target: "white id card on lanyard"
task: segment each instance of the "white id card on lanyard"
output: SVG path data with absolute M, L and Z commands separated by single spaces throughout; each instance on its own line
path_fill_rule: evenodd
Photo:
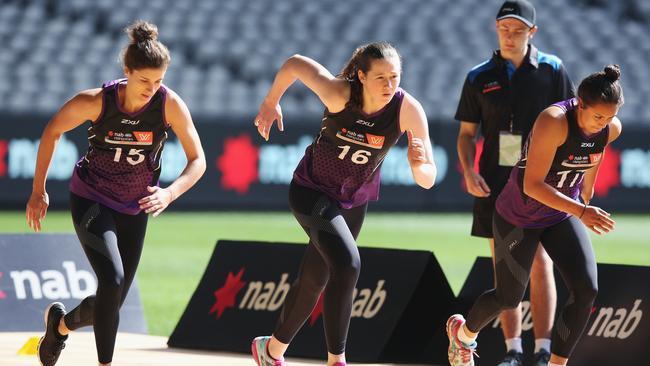
M 520 158 L 521 153 L 522 135 L 510 132 L 511 131 L 501 131 L 499 138 L 499 166 L 507 166 L 511 167 L 516 165 Z

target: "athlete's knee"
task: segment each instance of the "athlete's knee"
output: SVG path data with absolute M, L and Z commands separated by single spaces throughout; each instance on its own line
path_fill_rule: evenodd
M 347 281 L 354 281 L 355 283 L 359 276 L 361 268 L 361 262 L 358 254 L 351 256 L 348 260 L 344 261 L 337 261 L 337 262 L 332 270 L 332 278 L 343 279 Z
M 532 266 L 531 271 L 531 276 L 544 277 L 553 276 L 553 262 L 542 246 L 540 245 L 535 255 Z
M 585 280 L 575 285 L 570 288 L 571 295 L 572 295 L 576 302 L 590 304 L 594 302 L 596 297 L 598 293 L 598 286 L 596 281 Z
M 113 295 L 120 295 L 125 285 L 125 278 L 124 271 L 120 268 L 115 267 L 106 273 L 100 276 L 98 274 L 98 292 L 107 293 Z

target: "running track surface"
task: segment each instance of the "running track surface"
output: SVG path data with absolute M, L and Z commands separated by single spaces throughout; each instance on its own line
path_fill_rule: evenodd
M 173 348 L 168 348 L 166 344 L 168 338 L 164 337 L 125 333 L 118 333 L 113 365 L 120 366 L 222 366 L 256 366 L 250 355 L 222 352 L 197 351 Z M 84 366 L 97 364 L 93 332 L 78 332 L 71 335 L 58 361 L 56 366 Z M 38 366 L 39 362 L 36 356 L 30 355 L 17 355 L 18 351 L 27 341 L 31 337 L 39 337 L 43 334 L 30 332 L 6 332 L 0 334 L 0 366 Z M 287 363 L 291 366 L 326 366 L 325 358 L 320 361 L 288 358 Z M 396 364 L 362 364 L 366 366 L 399 366 Z M 355 363 L 349 366 L 359 365 Z

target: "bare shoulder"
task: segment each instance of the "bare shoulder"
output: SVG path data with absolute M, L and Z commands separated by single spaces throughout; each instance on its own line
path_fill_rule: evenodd
M 71 100 L 76 106 L 83 107 L 90 107 L 97 104 L 101 107 L 103 95 L 103 92 L 102 88 L 95 88 L 83 90 L 76 94 Z
M 619 118 L 615 116 L 612 120 L 609 125 L 609 136 L 608 143 L 610 143 L 615 140 L 619 137 L 622 131 L 622 124 Z
M 549 106 L 541 112 L 535 122 L 533 129 L 533 134 L 536 138 L 548 143 L 552 143 L 556 146 L 560 146 L 566 139 L 568 132 L 568 124 L 565 110 L 556 106 Z
M 186 104 L 179 94 L 166 86 L 166 91 L 167 95 L 165 101 L 165 110 L 166 122 L 172 126 L 177 125 L 191 121 L 190 111 Z
M 417 112 L 421 111 L 424 112 L 424 110 L 420 102 L 414 97 L 409 93 L 405 91 L 403 91 L 404 94 L 402 102 L 402 110 L 406 110 L 410 109 Z
M 535 123 L 536 125 L 538 124 L 546 129 L 549 129 L 558 131 L 567 130 L 568 124 L 565 110 L 559 107 L 555 106 L 549 106 L 540 113 Z
M 426 124 L 427 122 L 425 111 L 420 102 L 416 99 L 410 94 L 404 90 L 404 95 L 402 101 L 400 109 L 400 124 L 403 131 L 408 129 L 412 129 L 417 125 Z
M 103 106 L 103 92 L 101 88 L 82 90 L 64 104 L 60 111 L 60 115 L 64 118 L 74 120 L 88 120 L 95 121 L 101 113 Z

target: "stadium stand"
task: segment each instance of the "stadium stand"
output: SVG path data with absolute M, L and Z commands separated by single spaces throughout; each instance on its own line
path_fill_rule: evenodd
M 126 40 L 121 29 L 136 18 L 154 21 L 159 27 L 161 40 L 170 47 L 173 60 L 164 82 L 182 95 L 195 115 L 252 116 L 279 65 L 292 54 L 299 53 L 316 58 L 332 71 L 339 71 L 356 45 L 375 40 L 388 40 L 397 46 L 404 58 L 403 86 L 422 102 L 429 117 L 452 121 L 464 77 L 470 68 L 486 59 L 496 44 L 493 21 L 501 0 L 489 0 L 478 3 L 474 0 L 445 1 L 441 0 L 320 0 L 316 1 L 290 0 L 277 1 L 257 0 L 228 1 L 222 0 L 152 0 L 145 3 L 123 0 L 101 2 L 90 0 L 0 0 L 0 81 L 0 111 L 52 112 L 76 91 L 97 86 L 102 82 L 121 75 L 119 53 Z M 620 117 L 627 121 L 650 125 L 650 87 L 647 61 L 650 57 L 650 43 L 645 39 L 650 30 L 650 2 L 642 0 L 603 1 L 599 0 L 548 0 L 537 2 L 540 31 L 533 41 L 541 50 L 560 55 L 575 82 L 607 63 L 619 63 L 623 71 L 622 81 L 628 97 Z M 321 113 L 322 105 L 305 87 L 291 88 L 283 100 L 284 113 Z

